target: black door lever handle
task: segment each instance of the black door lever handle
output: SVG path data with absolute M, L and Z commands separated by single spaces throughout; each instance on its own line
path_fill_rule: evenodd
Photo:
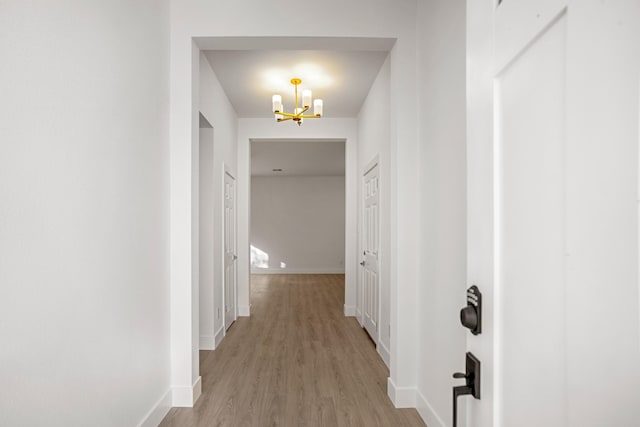
M 458 410 L 457 405 L 458 396 L 471 395 L 476 399 L 480 399 L 480 372 L 481 366 L 480 361 L 471 353 L 469 351 L 466 355 L 466 373 L 458 372 L 454 373 L 452 378 L 461 379 L 465 379 L 465 385 L 457 386 L 453 387 L 453 427 L 457 427 L 457 414 Z
M 457 401 L 459 396 L 469 395 L 472 394 L 472 387 L 464 385 L 466 386 L 459 386 L 453 387 L 453 427 L 457 427 L 457 411 L 458 413 L 457 405 Z

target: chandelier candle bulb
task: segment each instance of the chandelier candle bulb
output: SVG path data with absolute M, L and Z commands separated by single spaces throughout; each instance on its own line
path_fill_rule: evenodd
M 309 107 L 311 106 L 312 96 L 312 91 L 310 90 L 303 90 L 302 95 L 302 106 L 305 107 Z
M 273 95 L 272 100 L 273 110 L 274 112 L 279 111 L 283 111 L 282 106 L 282 98 L 281 96 L 276 94 L 277 95 Z
M 317 99 L 315 100 L 314 101 L 314 114 L 321 117 L 323 114 L 323 100 L 321 99 Z

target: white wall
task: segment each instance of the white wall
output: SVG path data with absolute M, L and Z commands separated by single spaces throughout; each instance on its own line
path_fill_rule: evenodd
M 199 53 L 199 110 L 212 126 L 213 151 L 209 153 L 200 153 L 199 158 L 212 156 L 211 171 L 207 178 L 212 180 L 206 184 L 210 199 L 200 202 L 201 207 L 211 203 L 213 243 L 211 256 L 208 260 L 209 265 L 205 268 L 213 274 L 208 282 L 200 284 L 200 290 L 207 292 L 204 299 L 201 294 L 199 309 L 200 327 L 199 335 L 200 349 L 213 349 L 218 345 L 224 334 L 223 316 L 224 274 L 224 225 L 223 221 L 224 203 L 224 172 L 226 167 L 233 176 L 237 176 L 237 118 L 235 112 L 204 54 Z
M 330 273 L 344 273 L 345 239 L 345 180 L 343 176 L 293 176 L 271 177 L 253 176 L 251 182 L 251 245 L 268 254 L 268 265 L 252 264 L 252 273 L 290 273 L 307 274 Z
M 0 7 L 0 94 L 0 319 L 0 379 L 0 425 L 103 426 L 132 426 L 146 420 L 154 426 L 167 410 L 170 381 L 169 341 L 168 92 L 168 1 L 92 1 L 79 2 L 3 1 Z
M 418 22 L 419 81 L 417 89 L 421 100 L 418 119 L 422 171 L 418 189 L 421 195 L 420 211 L 422 230 L 420 234 L 421 276 L 418 296 L 420 333 L 420 346 L 418 372 L 418 409 L 428 425 L 434 427 L 451 425 L 452 404 L 451 387 L 461 381 L 450 378 L 453 372 L 464 371 L 466 330 L 460 325 L 458 313 L 465 303 L 466 275 L 466 148 L 465 0 L 419 1 Z
M 380 176 L 380 253 L 379 257 L 380 267 L 379 273 L 380 299 L 380 311 L 378 345 L 378 350 L 386 364 L 390 366 L 390 327 L 391 291 L 390 287 L 391 253 L 390 239 L 391 233 L 390 213 L 391 208 L 390 129 L 390 58 L 387 58 L 382 66 L 358 115 L 358 138 L 360 142 L 358 148 L 358 212 L 361 217 L 363 207 L 362 180 L 367 168 L 372 166 L 372 162 L 377 159 Z M 357 315 L 361 323 L 362 295 L 360 277 L 358 277 L 358 284 Z M 363 248 L 359 247 L 358 254 L 363 254 Z
M 287 7 L 274 7 L 272 3 L 253 0 L 243 0 L 235 2 L 202 2 L 198 0 L 172 0 L 171 5 L 171 195 L 172 376 L 174 384 L 185 386 L 190 382 L 190 362 L 194 348 L 185 336 L 190 336 L 193 329 L 193 217 L 192 183 L 195 178 L 192 155 L 197 138 L 197 121 L 193 113 L 198 107 L 194 94 L 197 71 L 198 46 L 212 46 L 217 38 L 234 37 L 261 37 L 266 35 L 294 39 L 300 48 L 315 38 L 331 43 L 331 37 L 384 37 L 396 39 L 390 59 L 391 102 L 390 126 L 391 144 L 391 265 L 390 269 L 391 313 L 391 358 L 389 394 L 397 406 L 410 406 L 415 403 L 417 354 L 417 309 L 416 302 L 419 264 L 417 240 L 406 240 L 405 236 L 415 234 L 419 222 L 413 187 L 417 181 L 419 168 L 417 135 L 416 58 L 415 20 L 416 2 L 412 0 L 370 2 L 366 0 L 341 1 L 330 0 L 317 4 L 300 6 L 301 15 L 312 11 L 314 20 L 291 20 Z M 242 240 L 248 241 L 248 203 L 249 176 L 243 158 L 249 147 L 239 146 L 238 184 L 239 304 L 248 304 L 249 248 L 243 251 Z M 348 274 L 358 264 L 349 265 L 349 252 L 347 248 L 345 266 Z M 240 312 L 248 314 L 248 305 L 239 306 Z M 346 295 L 346 302 L 355 302 L 355 296 Z M 342 41 L 333 47 L 344 48 L 346 42 Z M 347 175 L 347 203 L 349 199 L 349 179 Z M 270 48 L 276 48 L 280 45 L 275 42 Z M 265 137 L 259 134 L 250 137 Z

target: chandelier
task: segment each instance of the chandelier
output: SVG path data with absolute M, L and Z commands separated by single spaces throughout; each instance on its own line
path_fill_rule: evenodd
M 291 81 L 295 88 L 295 105 L 292 113 L 288 113 L 284 111 L 284 107 L 282 103 L 282 97 L 277 94 L 272 96 L 273 109 L 272 107 L 277 122 L 292 120 L 300 126 L 305 118 L 318 118 L 322 117 L 323 111 L 323 103 L 322 99 L 313 100 L 314 114 L 303 114 L 310 109 L 312 98 L 312 90 L 302 90 L 302 101 L 301 106 L 298 106 L 299 102 L 298 93 L 298 87 L 302 82 L 302 80 L 298 78 L 293 78 Z

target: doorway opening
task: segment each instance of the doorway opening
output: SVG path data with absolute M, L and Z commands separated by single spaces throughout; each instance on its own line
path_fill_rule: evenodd
M 346 140 L 342 139 L 261 139 L 251 141 L 250 234 L 250 262 L 251 274 L 345 274 L 345 167 Z
M 214 128 L 203 114 L 199 112 L 199 121 L 200 122 L 198 152 L 198 257 L 199 325 L 199 349 L 204 350 L 212 350 L 216 348 L 215 331 L 215 323 L 220 320 L 220 313 L 214 309 L 214 256 L 214 217 L 215 213 L 214 180 Z

